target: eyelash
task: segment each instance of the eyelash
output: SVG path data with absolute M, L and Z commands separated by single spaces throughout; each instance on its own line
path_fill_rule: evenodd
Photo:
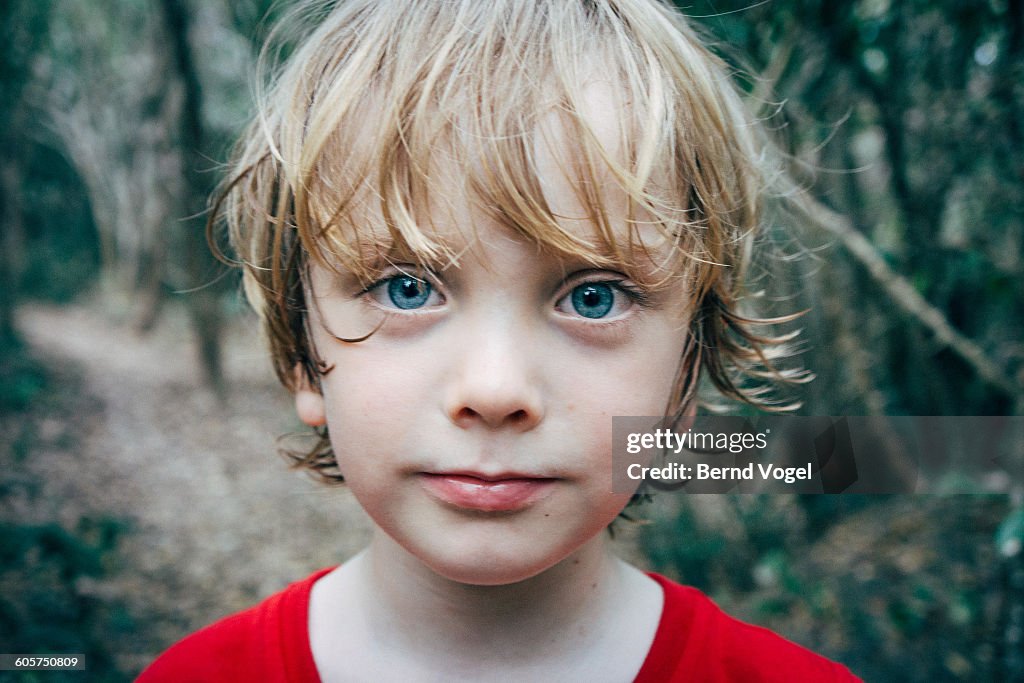
M 366 301 L 379 309 L 383 309 L 391 313 L 397 312 L 408 315 L 422 314 L 427 312 L 420 308 L 406 309 L 386 306 L 378 302 L 373 302 L 373 291 L 385 287 L 391 282 L 400 278 L 410 278 L 426 284 L 432 289 L 431 294 L 435 293 L 444 300 L 445 298 L 440 289 L 438 279 L 431 273 L 420 273 L 414 267 L 406 270 L 398 269 L 391 273 L 380 277 L 359 291 L 357 295 L 359 299 Z
M 603 284 L 608 285 L 620 291 L 625 295 L 634 303 L 641 307 L 646 308 L 651 307 L 651 298 L 649 293 L 645 289 L 624 280 L 610 280 L 584 280 L 573 284 L 568 293 L 577 287 L 590 284 Z
M 650 296 L 644 289 L 622 280 L 594 278 L 592 275 L 590 279 L 581 279 L 566 284 L 561 295 L 556 302 L 556 310 L 569 327 L 584 335 L 599 335 L 603 339 L 612 339 L 608 335 L 616 336 L 627 333 L 632 327 L 632 321 L 637 313 L 651 306 Z M 617 294 L 625 297 L 625 302 L 616 303 L 614 299 L 609 304 L 609 309 L 599 317 L 591 317 L 578 307 L 575 297 L 578 290 L 589 285 L 603 285 L 613 290 L 613 298 Z
M 624 279 L 612 279 L 596 277 L 589 278 L 585 275 L 576 274 L 567 279 L 559 289 L 560 293 L 555 300 L 556 304 L 569 297 L 576 288 L 588 285 L 606 285 L 618 291 L 628 298 L 630 302 L 641 308 L 648 308 L 652 306 L 651 296 L 647 290 Z M 411 268 L 407 271 L 401 270 L 382 276 L 359 291 L 358 295 L 362 300 L 373 299 L 371 295 L 375 290 L 384 287 L 397 278 L 407 277 L 416 279 L 429 285 L 438 296 L 445 298 L 439 286 L 438 278 L 432 273 L 420 274 Z M 404 309 L 388 307 L 373 301 L 374 306 L 386 309 L 390 312 L 398 311 L 409 316 L 426 313 L 423 309 Z M 597 318 L 588 320 L 588 324 L 600 324 L 609 325 L 620 321 L 619 316 L 608 320 Z M 583 316 L 571 316 L 576 319 L 587 320 Z

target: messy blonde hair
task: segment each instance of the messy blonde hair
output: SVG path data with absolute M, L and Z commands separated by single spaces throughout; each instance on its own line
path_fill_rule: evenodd
M 660 0 L 350 0 L 302 6 L 269 43 L 312 27 L 277 72 L 240 144 L 210 223 L 223 216 L 238 263 L 244 267 L 245 292 L 265 325 L 278 378 L 291 391 L 329 371 L 312 345 L 307 308 L 309 264 L 328 264 L 371 280 L 370 263 L 396 251 L 423 264 L 454 263 L 456 256 L 432 228 L 426 206 L 439 195 L 438 158 L 457 159 L 474 207 L 542 249 L 634 274 L 639 259 L 657 260 L 663 283 L 684 277 L 692 316 L 669 411 L 682 411 L 696 396 L 698 377 L 704 376 L 724 395 L 771 411 L 786 408 L 771 392 L 768 380 L 795 381 L 801 375 L 776 369 L 773 362 L 787 338 L 757 333 L 757 325 L 782 321 L 741 314 L 747 265 L 777 170 L 764 166 L 770 147 L 746 111 L 723 62 L 705 47 L 678 11 Z M 554 112 L 573 147 L 567 170 L 593 233 L 586 237 L 567 230 L 547 204 L 540 182 L 534 143 L 540 119 Z M 596 129 L 585 90 L 596 82 L 611 84 L 616 97 L 617 140 Z M 341 480 L 325 430 L 313 450 L 295 455 L 297 462 L 329 480 Z M 602 191 L 610 178 L 627 197 L 627 225 L 613 225 Z M 647 252 L 640 232 L 654 228 L 671 244 L 669 259 Z M 360 218 L 368 205 L 384 220 L 377 233 Z

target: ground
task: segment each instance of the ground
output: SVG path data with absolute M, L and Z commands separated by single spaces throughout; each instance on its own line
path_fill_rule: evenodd
M 10 512 L 21 523 L 57 520 L 64 529 L 80 529 L 82 520 L 114 520 L 124 528 L 100 578 L 79 578 L 75 589 L 101 601 L 121 602 L 133 623 L 132 636 L 110 644 L 118 670 L 134 674 L 172 641 L 222 615 L 244 607 L 318 568 L 344 561 L 367 541 L 369 524 L 345 488 L 327 488 L 292 470 L 276 453 L 278 436 L 300 429 L 287 396 L 274 379 L 252 318 L 241 318 L 232 324 L 226 349 L 229 393 L 223 402 L 202 386 L 192 342 L 182 311 L 170 309 L 154 332 L 141 336 L 102 305 L 88 304 L 69 307 L 28 306 L 19 310 L 19 327 L 34 353 L 52 375 L 47 391 L 65 392 L 54 414 L 41 418 L 25 462 L 26 476 L 41 483 L 41 488 L 6 497 Z

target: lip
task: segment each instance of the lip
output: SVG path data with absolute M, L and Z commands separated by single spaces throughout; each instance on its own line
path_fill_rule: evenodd
M 420 474 L 421 483 L 428 493 L 442 502 L 460 509 L 485 512 L 512 512 L 528 508 L 549 494 L 557 479 L 524 475 L 514 473 L 492 476 L 478 473 L 456 472 L 425 472 Z

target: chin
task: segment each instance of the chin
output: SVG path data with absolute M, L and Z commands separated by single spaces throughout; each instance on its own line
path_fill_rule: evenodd
M 504 586 L 516 584 L 527 580 L 542 573 L 549 566 L 532 567 L 525 569 L 519 567 L 501 566 L 503 567 L 432 566 L 428 565 L 436 573 L 446 579 L 460 584 L 485 587 L 490 586 Z
M 420 555 L 419 559 L 432 571 L 445 579 L 462 584 L 480 586 L 499 586 L 515 584 L 537 576 L 558 563 L 562 556 L 533 557 L 516 549 L 498 549 L 491 547 L 461 552 L 456 551 L 434 554 L 428 556 Z

